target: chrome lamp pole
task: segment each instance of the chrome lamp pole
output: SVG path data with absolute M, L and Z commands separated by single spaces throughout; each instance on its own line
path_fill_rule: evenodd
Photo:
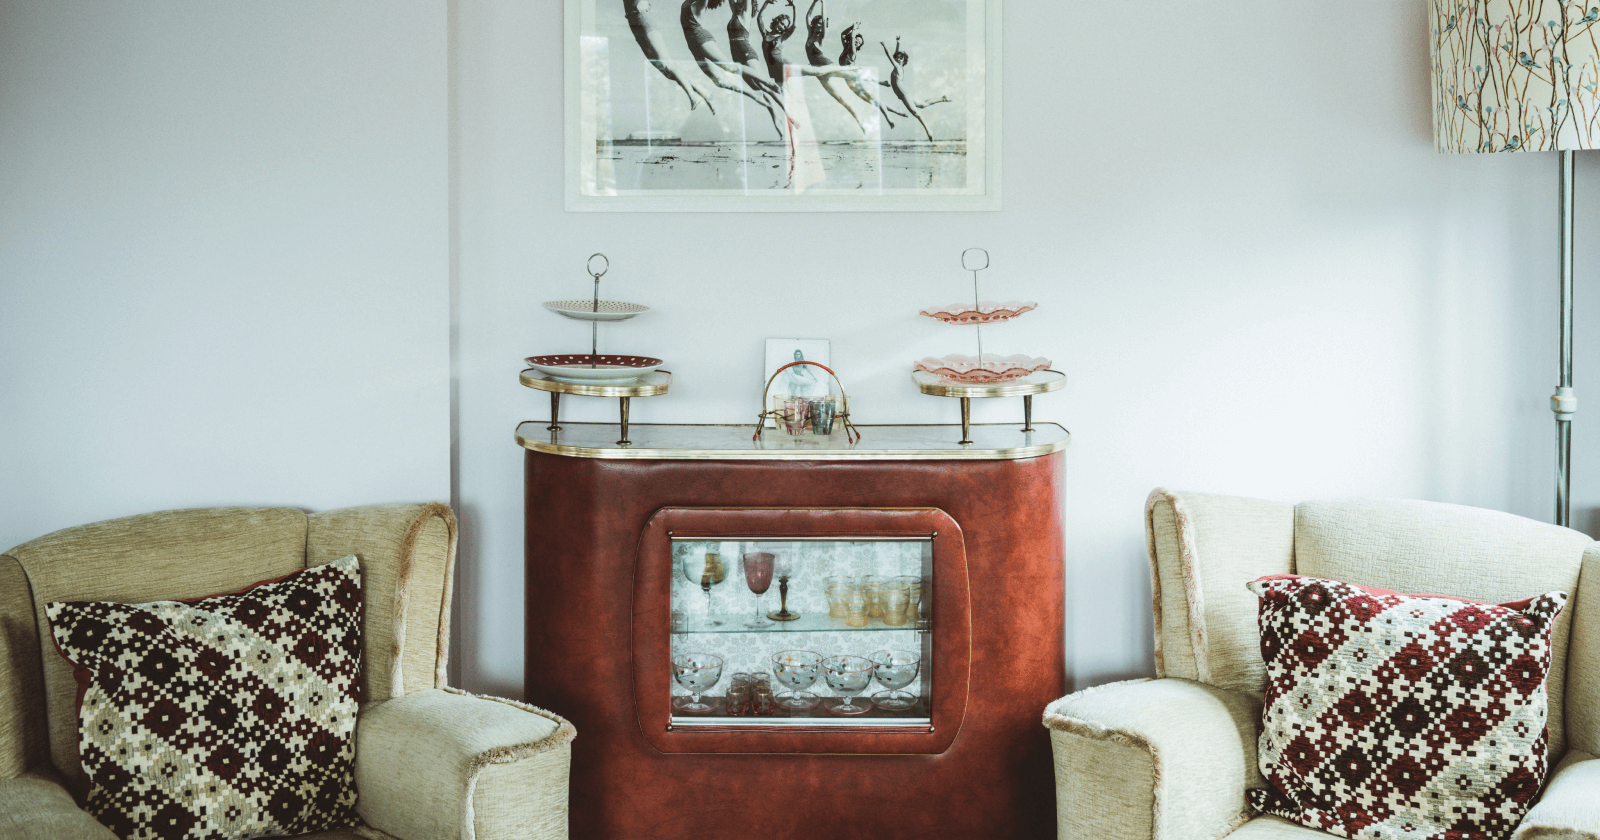
M 1573 251 L 1575 154 L 1569 150 L 1560 150 L 1558 154 L 1559 176 L 1559 206 L 1560 357 L 1559 384 L 1550 402 L 1557 423 L 1557 457 L 1556 524 L 1570 528 L 1571 424 L 1577 410 L 1577 400 L 1573 387 Z

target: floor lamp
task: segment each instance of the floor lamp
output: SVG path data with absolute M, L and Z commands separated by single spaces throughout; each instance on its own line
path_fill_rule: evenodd
M 1576 0 L 1430 0 L 1434 133 L 1439 152 L 1480 153 L 1554 151 L 1558 153 L 1559 209 L 1560 357 L 1559 382 L 1551 403 L 1557 426 L 1556 523 L 1570 527 L 1571 422 L 1578 407 L 1572 384 L 1573 150 L 1600 148 L 1600 9 L 1588 11 Z

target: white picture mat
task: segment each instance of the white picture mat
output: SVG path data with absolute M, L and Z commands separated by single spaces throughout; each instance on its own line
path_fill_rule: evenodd
M 784 189 L 631 189 L 620 185 L 627 174 L 614 168 L 623 163 L 593 151 L 606 135 L 629 136 L 632 123 L 612 125 L 613 96 L 624 100 L 623 83 L 639 88 L 674 86 L 646 62 L 632 37 L 619 37 L 615 20 L 604 37 L 597 16 L 602 10 L 622 20 L 620 0 L 566 0 L 564 29 L 566 69 L 565 98 L 566 140 L 565 206 L 568 211 L 813 211 L 1000 210 L 1001 88 L 1001 0 L 938 0 L 964 7 L 966 41 L 964 94 L 966 182 L 962 188 L 833 188 L 825 184 L 793 185 Z M 869 29 L 870 39 L 861 52 L 885 63 L 879 41 L 895 44 L 895 33 Z M 829 101 L 815 78 L 801 78 L 805 102 Z M 824 44 L 830 50 L 847 18 L 830 10 L 830 29 Z M 785 49 L 789 60 L 803 59 L 803 25 Z M 909 10 L 923 9 L 927 0 L 878 0 Z M 674 45 L 679 59 L 689 59 L 680 32 Z M 624 79 L 610 70 L 620 63 L 631 68 Z M 685 60 L 685 71 L 700 72 L 694 62 Z M 915 64 L 916 44 L 907 45 Z M 894 108 L 893 94 L 881 100 Z M 927 75 L 941 69 L 917 67 Z M 817 147 L 825 151 L 829 140 Z

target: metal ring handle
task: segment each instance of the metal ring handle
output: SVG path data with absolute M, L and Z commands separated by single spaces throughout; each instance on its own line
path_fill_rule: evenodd
M 603 253 L 597 252 L 591 255 L 586 263 L 586 270 L 597 281 L 609 271 L 609 259 Z M 593 260 L 597 257 L 601 258 L 604 262 L 604 267 L 597 273 L 593 268 Z
M 771 385 L 782 372 L 797 365 L 809 365 L 818 367 L 827 372 L 839 387 L 844 409 L 835 417 L 842 422 L 845 430 L 847 442 L 858 443 L 862 437 L 849 418 L 849 401 L 841 380 L 831 368 L 823 364 L 807 360 L 798 360 L 784 365 L 777 369 L 768 380 L 764 389 L 760 404 L 762 409 L 759 414 L 752 440 L 759 440 L 766 419 L 778 412 L 766 410 Z
M 974 247 L 964 250 L 961 255 L 962 265 L 964 270 L 975 271 L 983 270 L 988 268 L 990 264 L 990 256 L 986 249 Z M 974 267 L 968 265 L 968 254 L 975 251 L 983 254 L 983 265 Z

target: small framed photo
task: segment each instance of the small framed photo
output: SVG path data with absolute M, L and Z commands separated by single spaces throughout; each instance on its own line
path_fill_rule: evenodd
M 762 384 L 771 383 L 767 391 L 767 411 L 776 410 L 781 404 L 781 399 L 786 396 L 807 397 L 823 396 L 838 392 L 834 382 L 827 372 L 813 365 L 797 365 L 786 370 L 773 381 L 772 376 L 781 368 L 796 361 L 807 361 L 830 366 L 830 341 L 825 339 L 770 338 L 766 342 Z

